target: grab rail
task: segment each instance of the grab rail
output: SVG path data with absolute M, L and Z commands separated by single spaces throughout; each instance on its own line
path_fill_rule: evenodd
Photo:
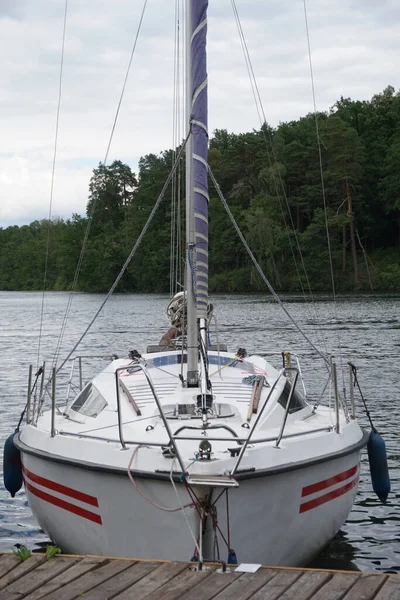
M 149 385 L 158 409 L 159 413 L 169 437 L 171 446 L 180 465 L 183 475 L 185 472 L 185 467 L 181 456 L 180 455 L 167 419 L 164 414 L 163 410 L 152 381 L 144 364 L 138 361 L 134 361 L 134 365 L 141 369 Z M 121 415 L 119 391 L 119 373 L 126 370 L 126 366 L 115 369 L 115 375 L 116 383 L 117 403 L 118 423 L 121 445 L 122 443 L 124 449 L 126 449 L 126 445 L 123 438 L 122 429 Z
M 205 428 L 204 426 L 200 427 L 190 426 L 184 425 L 177 429 L 174 433 L 174 439 L 181 439 L 183 438 L 178 438 L 178 434 L 183 430 L 185 429 L 194 430 L 208 431 L 212 429 L 225 429 L 231 433 L 235 438 L 239 437 L 237 433 L 231 428 L 224 424 L 220 424 L 222 425 L 209 425 Z

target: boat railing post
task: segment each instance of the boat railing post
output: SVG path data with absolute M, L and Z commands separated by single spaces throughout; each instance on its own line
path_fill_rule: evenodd
M 31 397 L 32 377 L 32 372 L 33 368 L 32 363 L 29 367 L 28 384 L 27 398 L 26 411 L 26 421 L 28 425 L 30 421 L 30 407 Z
M 315 414 L 316 409 L 317 409 L 321 402 L 323 398 L 325 392 L 331 380 L 331 375 L 329 374 L 327 379 L 325 383 L 321 393 L 318 399 L 315 403 L 313 407 L 312 414 Z
M 339 419 L 340 415 L 339 410 L 339 397 L 337 381 L 337 371 L 336 364 L 331 357 L 331 362 L 333 381 L 334 386 L 335 402 L 336 424 L 335 429 L 336 433 L 340 433 L 340 426 Z
M 297 382 L 299 376 L 299 372 L 297 370 L 294 381 L 292 384 L 291 388 L 287 402 L 284 416 L 280 432 L 276 441 L 275 447 L 278 448 L 282 438 L 287 420 L 292 399 Z
M 71 391 L 72 384 L 75 366 L 76 356 L 72 361 L 70 373 L 68 382 L 66 398 L 66 404 L 68 404 L 69 399 Z
M 295 355 L 296 362 L 302 386 L 305 399 L 307 399 L 307 393 L 305 385 L 299 359 L 297 355 Z
M 349 364 L 349 371 L 350 387 L 349 385 L 350 390 L 351 410 L 351 418 L 354 419 L 356 418 L 355 409 L 354 387 L 353 380 L 353 369 L 351 364 Z
M 277 377 L 272 385 L 267 397 L 263 404 L 261 409 L 251 429 L 247 438 L 242 447 L 235 464 L 230 473 L 230 476 L 233 477 L 237 471 L 240 463 L 246 450 L 251 438 L 266 407 L 271 396 L 275 389 L 277 384 L 284 372 L 284 367 L 279 373 Z
M 35 420 L 37 420 L 36 415 L 39 404 L 43 394 L 44 385 L 45 369 L 45 362 L 43 362 L 43 364 L 41 368 L 41 372 L 40 389 L 37 402 L 37 395 L 36 391 L 35 391 L 32 409 L 32 415 L 30 419 L 29 420 L 30 423 L 35 424 Z M 28 423 L 28 418 L 27 421 Z
M 52 398 L 51 419 L 51 437 L 55 437 L 55 423 L 56 401 L 56 369 L 55 366 L 52 370 Z
M 46 365 L 45 361 L 43 362 L 41 380 L 40 386 L 39 401 L 42 397 L 44 392 L 45 376 L 45 369 Z
M 124 370 L 125 370 L 126 366 L 121 368 L 117 368 L 115 372 L 116 388 L 117 411 L 119 437 L 121 445 L 124 450 L 126 449 L 126 445 L 123 436 L 123 430 L 121 416 L 120 398 L 119 389 L 119 373 Z
M 84 389 L 83 388 L 83 381 L 82 364 L 82 357 L 80 356 L 78 357 L 79 365 L 79 380 L 80 390 Z

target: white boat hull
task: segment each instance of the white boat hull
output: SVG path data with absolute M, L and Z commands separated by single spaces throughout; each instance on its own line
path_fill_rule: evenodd
M 22 452 L 25 485 L 29 503 L 41 527 L 64 552 L 71 553 L 166 559 L 186 561 L 192 557 L 195 545 L 183 512 L 165 512 L 154 506 L 135 489 L 125 472 L 111 473 L 100 469 L 92 470 Z M 229 512 L 231 545 L 236 552 L 239 562 L 260 562 L 265 565 L 298 566 L 307 564 L 337 533 L 345 521 L 352 507 L 358 484 L 360 449 L 344 456 L 275 474 L 265 474 L 258 477 L 239 478 L 239 487 L 229 490 Z M 138 477 L 137 483 L 148 499 L 162 506 L 171 508 L 179 506 L 175 490 L 170 481 Z M 225 495 L 217 503 L 218 524 L 226 539 L 228 535 Z M 195 508 L 185 508 L 187 520 L 195 537 L 199 536 L 200 518 Z M 207 549 L 213 547 L 213 527 L 208 527 L 202 541 L 206 559 Z M 190 499 L 184 485 L 177 483 L 176 487 L 182 504 L 187 504 Z M 228 552 L 219 535 L 220 560 L 226 560 Z M 193 490 L 200 496 L 209 489 L 197 487 Z M 213 491 L 213 500 L 221 491 L 221 487 Z

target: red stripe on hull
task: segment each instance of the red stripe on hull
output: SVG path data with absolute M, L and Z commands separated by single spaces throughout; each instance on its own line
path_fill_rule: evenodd
M 97 514 L 82 508 L 58 498 L 51 495 L 33 486 L 25 480 L 25 486 L 31 493 L 44 501 L 89 520 L 102 525 L 102 521 L 101 516 Z
M 347 484 L 328 493 L 311 500 L 300 505 L 299 513 L 303 513 L 343 495 L 348 492 L 356 486 L 359 477 L 357 477 Z
M 95 507 L 98 507 L 98 500 L 94 497 L 76 490 L 57 483 L 37 475 L 28 470 L 25 466 L 22 466 L 23 473 L 33 482 L 37 484 L 52 490 L 80 501 Z
M 358 468 L 358 464 L 353 467 L 343 472 L 329 478 L 308 486 L 307 486 L 302 489 L 302 497 L 304 497 L 322 490 L 332 486 L 351 477 L 356 473 Z

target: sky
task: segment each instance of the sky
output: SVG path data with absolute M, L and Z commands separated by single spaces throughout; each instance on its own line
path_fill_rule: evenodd
M 65 0 L 0 0 L 0 227 L 26 224 L 49 217 Z M 51 210 L 51 218 L 70 218 L 74 212 L 84 216 L 92 170 L 104 159 L 144 0 L 68 0 L 65 46 L 57 149 Z M 327 110 L 342 96 L 366 101 L 389 85 L 400 89 L 400 2 L 396 0 L 307 0 L 307 8 L 317 109 Z M 174 40 L 176 0 L 148 0 L 146 9 L 107 163 L 115 159 L 127 162 L 136 173 L 139 157 L 173 147 Z M 305 115 L 313 110 L 313 104 L 303 0 L 235 0 L 238 10 L 267 120 L 273 126 Z M 209 0 L 208 27 L 209 130 L 222 129 L 237 133 L 250 131 L 260 126 L 230 0 Z

